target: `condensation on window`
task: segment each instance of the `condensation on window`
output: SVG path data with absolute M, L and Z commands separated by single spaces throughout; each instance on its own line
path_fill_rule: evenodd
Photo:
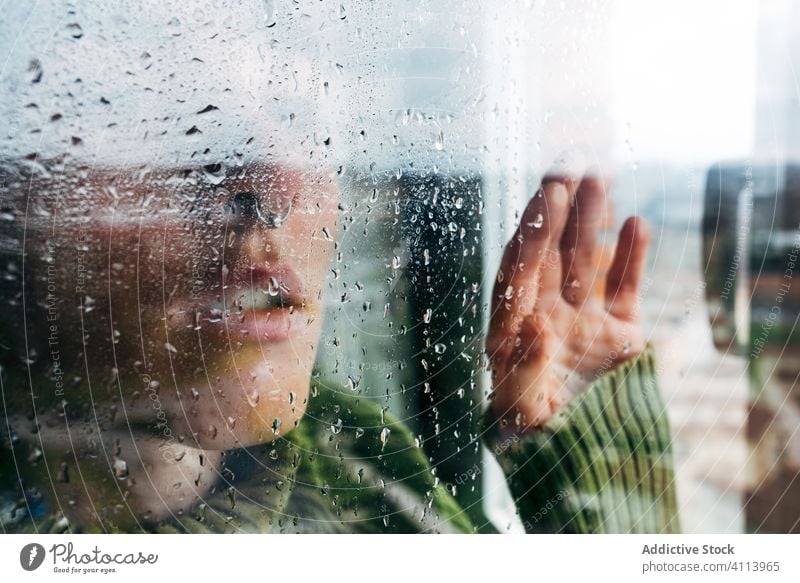
M 0 520 L 11 525 L 20 511 L 43 507 L 61 529 L 138 530 L 185 517 L 210 525 L 227 511 L 256 530 L 308 529 L 296 483 L 311 463 L 327 472 L 307 495 L 321 496 L 319 529 L 336 531 L 356 524 L 347 488 L 362 488 L 382 528 L 404 528 L 406 520 L 425 525 L 430 515 L 406 517 L 403 509 L 431 506 L 429 488 L 444 487 L 478 530 L 522 530 L 503 472 L 480 439 L 493 381 L 484 347 L 501 253 L 547 173 L 585 172 L 603 178 L 611 195 L 595 261 L 607 270 L 622 219 L 633 214 L 647 218 L 654 234 L 639 300 L 642 322 L 658 356 L 658 380 L 670 418 L 683 530 L 700 532 L 795 531 L 800 520 L 793 504 L 798 463 L 795 337 L 798 303 L 793 279 L 797 250 L 795 134 L 797 102 L 791 79 L 797 10 L 788 3 L 603 2 L 326 2 L 266 0 L 162 6 L 140 2 L 6 6 L 0 29 L 0 165 L 3 337 L 1 341 L 4 417 Z M 418 501 L 402 502 L 385 475 L 386 457 L 399 451 L 427 467 L 405 477 Z M 30 488 L 23 501 L 13 493 L 22 475 Z M 341 395 L 321 406 L 321 393 Z

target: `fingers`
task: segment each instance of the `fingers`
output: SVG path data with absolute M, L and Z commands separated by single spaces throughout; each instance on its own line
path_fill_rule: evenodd
M 598 236 L 608 223 L 609 205 L 606 182 L 599 176 L 587 176 L 581 182 L 577 191 L 575 201 L 561 240 L 561 250 L 564 276 L 562 285 L 564 298 L 569 302 L 576 305 L 582 304 L 590 297 L 599 277 L 600 259 L 599 255 L 602 250 L 598 245 Z
M 541 182 L 543 184 L 554 181 L 558 181 L 564 183 L 570 193 L 574 195 L 581 180 L 587 173 L 590 161 L 583 151 L 577 150 L 564 152 L 555 160 Z
M 493 311 L 487 344 L 491 356 L 506 339 L 516 334 L 523 318 L 532 311 L 540 292 L 540 288 L 555 282 L 560 285 L 561 262 L 558 253 L 560 239 L 567 220 L 572 194 L 563 181 L 552 181 L 545 184 L 530 201 L 523 214 L 517 231 L 508 244 L 504 253 L 495 286 L 493 300 Z
M 625 222 L 621 230 L 614 258 L 608 275 L 606 291 L 606 305 L 609 312 L 617 318 L 629 320 L 637 317 L 638 303 L 638 293 L 645 267 L 647 252 L 651 237 L 650 227 L 644 219 L 639 217 L 630 217 Z
M 539 290 L 541 295 L 549 294 L 556 296 L 560 295 L 562 280 L 562 259 L 560 253 L 560 242 L 573 205 L 576 189 L 576 185 L 574 181 L 553 180 L 544 184 L 543 190 L 558 189 L 559 199 L 552 202 L 553 207 L 550 211 L 550 230 L 544 250 L 540 254 L 540 275 Z

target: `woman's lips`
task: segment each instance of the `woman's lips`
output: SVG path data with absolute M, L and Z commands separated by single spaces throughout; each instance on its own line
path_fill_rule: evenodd
M 193 316 L 195 328 L 205 330 L 216 328 L 228 338 L 244 343 L 270 343 L 288 340 L 307 328 L 313 316 L 312 311 L 304 304 L 300 280 L 286 264 L 277 264 L 269 268 L 253 266 L 240 276 L 228 279 L 229 283 L 218 293 L 193 292 L 184 312 Z

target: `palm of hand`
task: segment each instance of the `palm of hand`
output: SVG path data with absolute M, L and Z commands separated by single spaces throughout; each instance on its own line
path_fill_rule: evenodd
M 545 181 L 524 212 L 518 229 L 506 248 L 496 282 L 487 348 L 494 379 L 493 409 L 498 418 L 508 421 L 515 430 L 527 431 L 543 424 L 561 407 L 603 373 L 619 363 L 640 353 L 646 346 L 638 315 L 639 291 L 649 238 L 649 229 L 643 219 L 632 217 L 623 224 L 613 261 L 607 275 L 600 269 L 598 237 L 603 227 L 607 210 L 606 190 L 600 178 L 588 177 L 578 180 L 564 177 Z

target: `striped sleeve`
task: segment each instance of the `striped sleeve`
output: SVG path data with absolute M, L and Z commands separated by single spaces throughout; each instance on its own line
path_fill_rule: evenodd
M 484 441 L 495 454 L 505 473 L 526 532 L 617 533 L 675 533 L 679 527 L 669 426 L 665 408 L 657 383 L 654 350 L 650 345 L 643 353 L 603 375 L 541 428 L 522 436 L 500 430 L 498 422 L 488 413 L 484 421 Z

